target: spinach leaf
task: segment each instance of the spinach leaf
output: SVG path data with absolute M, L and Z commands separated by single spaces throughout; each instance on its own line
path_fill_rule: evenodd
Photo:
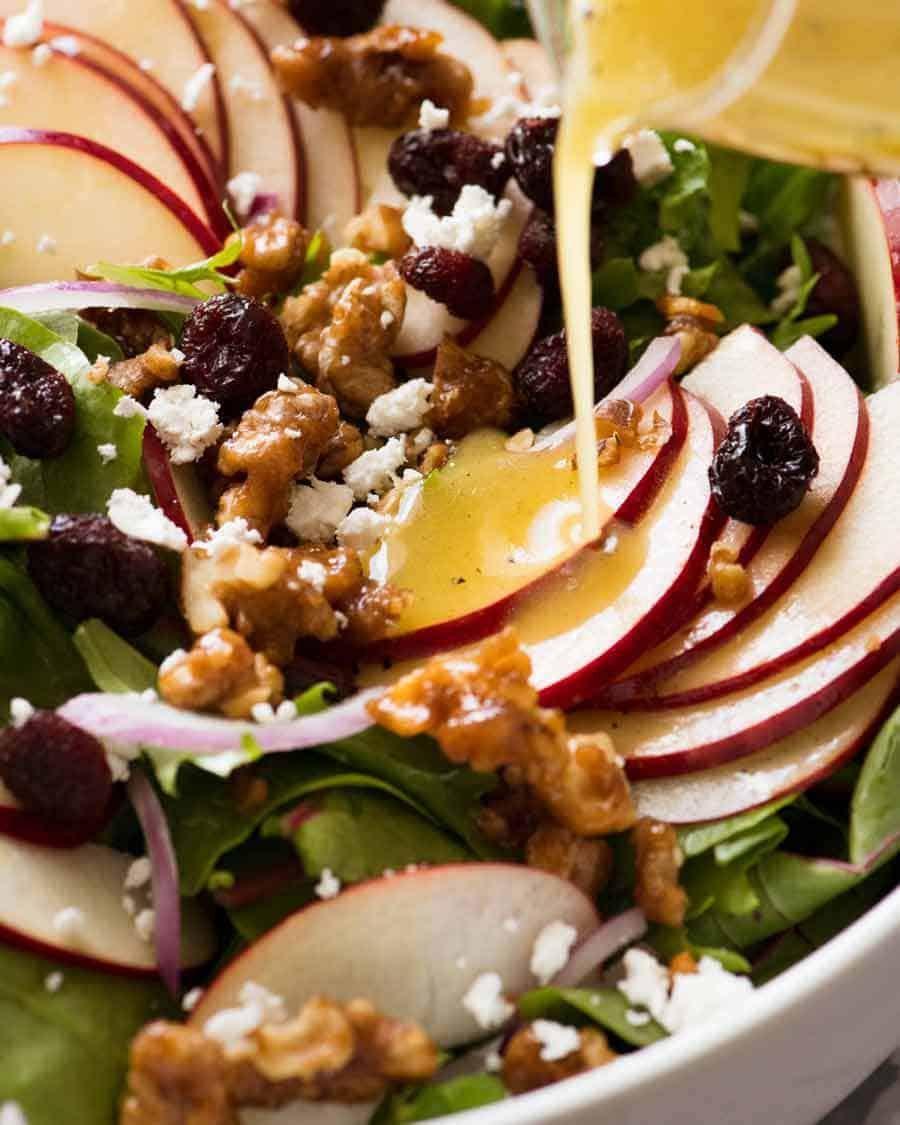
M 741 204 L 749 179 L 753 161 L 744 154 L 710 145 L 708 149 L 709 171 L 708 181 L 710 202 L 709 221 L 710 232 L 714 240 L 722 250 L 729 252 L 739 251 L 741 247 L 741 229 L 740 218 Z
M 591 1023 L 615 1035 L 626 1044 L 635 1047 L 645 1046 L 667 1036 L 666 1030 L 653 1020 L 637 1025 L 630 1023 L 626 1014 L 631 1006 L 620 990 L 613 988 L 581 989 L 565 989 L 546 987 L 519 996 L 518 1007 L 523 1017 L 530 1020 L 541 1018 L 581 1026 Z
M 900 841 L 900 709 L 887 720 L 867 755 L 853 793 L 850 820 L 849 851 L 851 862 L 862 864 L 885 850 L 895 855 Z M 889 857 L 881 854 L 880 862 Z
M 691 142 L 693 147 L 685 149 L 674 147 L 682 135 L 662 133 L 674 170 L 655 190 L 659 199 L 659 226 L 662 231 L 675 235 L 683 248 L 689 253 L 699 245 L 707 226 L 710 204 L 710 161 L 706 145 L 699 142 Z
M 16 506 L 11 508 L 0 508 L 0 542 L 7 542 L 43 539 L 47 537 L 50 523 L 49 515 L 37 508 Z
M 389 1095 L 375 1113 L 371 1125 L 404 1125 L 453 1114 L 491 1104 L 505 1099 L 508 1095 L 499 1077 L 483 1073 L 472 1075 L 466 1075 L 433 1084 L 409 1087 Z
M 157 687 L 157 670 L 156 666 L 102 622 L 96 619 L 90 619 L 78 626 L 73 636 L 74 643 L 82 657 L 95 684 L 101 691 L 113 693 L 138 692 Z
M 690 859 L 716 847 L 740 835 L 762 823 L 781 808 L 793 801 L 794 797 L 787 797 L 750 811 L 717 821 L 692 825 L 678 830 L 679 844 L 686 859 Z
M 103 332 L 87 320 L 79 319 L 76 344 L 92 364 L 101 354 L 114 362 L 124 359 L 124 354 L 119 344 L 114 338 Z

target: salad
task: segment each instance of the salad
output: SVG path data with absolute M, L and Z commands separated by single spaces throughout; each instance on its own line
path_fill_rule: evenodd
M 896 886 L 900 845 L 900 539 L 891 492 L 900 412 L 891 254 L 895 189 L 727 152 L 685 135 L 643 130 L 596 173 L 591 238 L 600 540 L 582 543 L 571 397 L 556 261 L 552 160 L 560 113 L 551 69 L 516 0 L 290 0 L 130 0 L 125 13 L 104 3 L 3 2 L 0 163 L 8 179 L 0 242 L 0 1115 L 3 1125 L 315 1122 L 403 1125 L 489 1104 L 598 1068 L 714 1018 L 831 939 Z

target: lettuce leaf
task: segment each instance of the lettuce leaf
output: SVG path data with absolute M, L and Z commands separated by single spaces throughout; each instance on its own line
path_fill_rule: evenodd
M 518 1001 L 519 1011 L 525 1019 L 532 1020 L 540 1018 L 580 1026 L 593 1024 L 615 1035 L 619 1040 L 632 1047 L 645 1046 L 667 1036 L 665 1029 L 652 1020 L 644 1024 L 634 1025 L 628 1021 L 626 1014 L 630 1006 L 624 995 L 616 988 L 578 989 L 566 989 L 547 987 L 521 995 Z
M 73 636 L 74 643 L 82 657 L 94 683 L 101 691 L 113 693 L 138 692 L 157 687 L 157 667 L 100 620 L 90 619 L 79 625 Z
M 372 1119 L 371 1125 L 405 1125 L 481 1107 L 503 1100 L 508 1096 L 502 1081 L 496 1076 L 484 1073 L 463 1076 L 427 1085 L 409 1087 L 391 1094 L 384 1100 Z
M 10 508 L 0 508 L 0 542 L 36 540 L 47 538 L 51 518 L 46 513 L 35 507 L 17 506 Z

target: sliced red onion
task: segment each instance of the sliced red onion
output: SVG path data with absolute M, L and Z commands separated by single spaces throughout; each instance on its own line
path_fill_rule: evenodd
M 179 709 L 158 701 L 146 700 L 136 694 L 85 693 L 72 698 L 58 710 L 64 718 L 99 738 L 135 746 L 157 747 L 194 755 L 208 755 L 242 750 L 242 739 L 249 735 L 264 754 L 303 749 L 353 736 L 373 725 L 366 708 L 367 703 L 380 694 L 380 689 L 370 689 L 323 711 L 288 721 L 262 724 L 222 718 Z
M 38 312 L 90 308 L 133 308 L 189 314 L 198 302 L 195 298 L 162 290 L 134 288 L 106 281 L 80 281 L 43 283 L 0 290 L 0 306 L 14 309 L 26 315 Z
M 181 942 L 181 908 L 177 862 L 166 818 L 155 791 L 139 767 L 134 767 L 128 782 L 128 793 L 142 829 L 151 865 L 153 901 L 155 915 L 154 936 L 158 969 L 161 978 L 174 997 L 179 994 Z
M 566 965 L 552 981 L 553 986 L 563 988 L 576 987 L 615 953 L 643 936 L 647 929 L 646 919 L 640 908 L 633 908 L 607 921 L 576 948 Z
M 254 219 L 259 216 L 279 209 L 280 202 L 278 194 L 273 192 L 259 192 L 254 196 L 247 214 L 247 219 Z

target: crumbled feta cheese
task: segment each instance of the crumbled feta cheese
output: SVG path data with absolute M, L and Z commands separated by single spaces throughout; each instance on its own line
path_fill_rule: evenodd
M 3 45 L 10 48 L 29 47 L 37 43 L 43 33 L 44 5 L 43 0 L 30 0 L 23 10 L 8 17 L 5 22 L 3 37 Z
M 317 896 L 321 899 L 330 899 L 335 897 L 340 893 L 341 887 L 341 882 L 333 873 L 330 868 L 325 867 L 322 871 L 319 880 L 314 888 Z
M 244 171 L 238 173 L 227 181 L 227 189 L 232 202 L 239 217 L 246 218 L 249 214 L 255 199 L 261 191 L 263 181 L 261 175 L 252 171 Z
M 83 912 L 80 908 L 73 906 L 68 906 L 57 911 L 52 920 L 52 927 L 54 931 L 63 942 L 70 944 L 76 944 L 83 935 L 86 920 Z
M 0 456 L 0 509 L 5 509 L 13 507 L 17 501 L 21 492 L 21 485 L 16 483 L 11 483 L 12 469 Z
M 370 406 L 366 415 L 366 421 L 373 435 L 386 437 L 409 431 L 421 427 L 430 407 L 430 397 L 433 390 L 433 385 L 423 378 L 414 378 L 375 398 Z
M 445 129 L 449 126 L 450 114 L 448 109 L 438 107 L 429 99 L 425 99 L 421 104 L 419 114 L 418 124 L 420 129 L 429 130 Z
M 673 173 L 674 167 L 667 150 L 658 133 L 653 130 L 645 129 L 626 138 L 623 147 L 630 153 L 634 176 L 639 183 L 647 187 L 653 187 Z
M 42 233 L 38 239 L 35 247 L 38 254 L 47 255 L 55 254 L 57 249 L 57 243 L 56 239 L 46 233 Z
M 579 1049 L 581 1042 L 580 1034 L 577 1028 L 558 1023 L 554 1021 L 542 1019 L 532 1021 L 531 1029 L 534 1036 L 542 1046 L 538 1056 L 545 1061 L 552 1062 L 564 1059 Z
M 32 50 L 32 62 L 35 67 L 43 67 L 51 58 L 53 53 L 51 47 L 46 43 L 38 43 Z
M 186 82 L 184 88 L 181 101 L 181 106 L 186 112 L 190 113 L 196 110 L 202 93 L 212 80 L 216 69 L 214 64 L 207 62 L 200 66 Z
M 555 86 L 546 86 L 537 90 L 533 101 L 524 100 L 513 94 L 504 94 L 492 99 L 490 106 L 484 113 L 473 119 L 473 123 L 482 128 L 493 124 L 507 117 L 515 119 L 557 117 L 561 116 L 561 108 L 556 99 L 558 92 Z
M 397 472 L 406 461 L 405 443 L 399 438 L 391 437 L 383 446 L 365 452 L 344 469 L 343 476 L 354 497 L 359 500 L 365 499 L 370 492 L 380 494 L 385 492 L 397 482 Z
M 28 1120 L 20 1104 L 14 1101 L 5 1101 L 0 1106 L 0 1125 L 28 1125 Z
M 230 92 L 237 95 L 242 95 L 251 101 L 260 101 L 264 96 L 264 91 L 261 84 L 257 81 L 252 80 L 241 74 L 237 73 L 230 78 L 228 84 Z
M 337 538 L 340 545 L 359 551 L 369 550 L 382 538 L 390 522 L 389 517 L 366 508 L 359 508 L 352 511 L 342 520 L 337 529 Z
M 152 688 L 147 688 L 139 693 L 139 698 L 145 702 L 153 703 L 158 701 L 158 694 L 156 690 Z
M 670 973 L 654 956 L 640 949 L 629 949 L 622 958 L 626 977 L 618 983 L 618 987 L 631 1005 L 644 1008 L 658 1021 L 663 1017 L 668 999 L 670 980 Z
M 69 35 L 62 35 L 51 38 L 49 44 L 54 50 L 69 57 L 77 57 L 80 53 L 80 46 L 75 36 Z
M 113 782 L 122 782 L 127 781 L 130 775 L 130 762 L 129 758 L 119 753 L 107 749 L 106 754 L 106 758 Z
M 338 526 L 351 509 L 353 501 L 353 489 L 347 485 L 310 478 L 309 483 L 294 486 L 291 492 L 289 511 L 285 520 L 287 526 L 299 539 L 309 541 L 326 541 L 332 539 Z
M 126 535 L 178 552 L 184 551 L 187 546 L 187 538 L 184 532 L 158 509 L 154 507 L 150 499 L 127 488 L 114 489 L 108 501 L 107 512 L 109 518 L 116 528 Z
M 219 404 L 199 394 L 192 384 L 178 384 L 170 387 L 156 389 L 148 411 L 149 420 L 167 449 L 173 464 L 185 464 L 197 460 L 209 446 L 215 443 L 224 429 L 219 419 Z
M 300 581 L 304 582 L 311 586 L 314 590 L 320 593 L 324 590 L 327 576 L 326 568 L 323 565 L 312 560 L 304 559 L 299 565 L 297 569 L 297 575 Z
M 55 993 L 59 991 L 62 986 L 65 977 L 61 971 L 52 971 L 45 977 L 44 984 L 45 990 L 50 993 Z
M 514 1015 L 515 1007 L 504 996 L 503 983 L 499 974 L 495 972 L 486 972 L 477 977 L 462 999 L 463 1006 L 474 1018 L 478 1026 L 486 1030 L 493 1030 L 508 1021 Z
M 696 145 L 687 138 L 679 138 L 675 140 L 673 147 L 674 151 L 678 153 L 685 153 L 697 150 L 696 149 Z
M 16 240 L 16 236 L 14 231 L 10 229 L 5 229 L 0 236 L 0 245 L 7 246 L 14 244 Z
M 244 517 L 237 517 L 208 532 L 207 537 L 196 544 L 207 556 L 217 559 L 242 544 L 259 545 L 262 541 L 262 536 L 258 530 L 251 528 Z M 178 650 L 166 659 L 183 656 L 183 650 Z
M 646 1026 L 652 1018 L 649 1012 L 645 1012 L 632 1009 L 627 1009 L 625 1013 L 625 1018 L 629 1025 L 636 1027 Z
M 183 997 L 181 1003 L 182 1009 L 187 1012 L 191 1012 L 197 1005 L 203 996 L 204 990 L 199 987 L 195 987 L 187 992 Z
M 803 274 L 801 268 L 796 265 L 790 265 L 776 278 L 776 283 L 779 293 L 774 299 L 771 304 L 772 311 L 781 316 L 788 314 L 798 301 L 803 284 Z
M 11 722 L 13 726 L 17 728 L 23 726 L 35 713 L 35 708 L 28 700 L 21 697 L 13 697 L 10 701 L 9 706 Z
M 125 874 L 124 885 L 125 889 L 135 889 L 143 886 L 150 881 L 152 872 L 152 867 L 150 859 L 145 855 L 134 860 L 129 866 Z
M 237 1045 L 249 1034 L 266 1022 L 285 1022 L 286 1012 L 283 1000 L 255 982 L 249 981 L 242 986 L 238 996 L 239 1007 L 220 1010 L 204 1022 L 203 1033 L 226 1047 Z
M 137 934 L 141 941 L 148 944 L 152 942 L 154 936 L 156 917 L 155 911 L 151 908 L 144 908 L 137 913 L 134 919 L 134 927 Z
M 299 381 L 290 377 L 283 373 L 279 374 L 276 386 L 278 391 L 290 394 L 299 394 L 302 388 Z
M 503 164 L 506 158 L 504 150 L 499 150 L 490 158 L 490 164 L 493 169 L 498 170 Z
M 483 260 L 489 257 L 496 244 L 512 206 L 511 201 L 505 198 L 496 203 L 493 196 L 482 187 L 474 184 L 468 184 L 463 187 L 450 215 L 438 217 L 432 209 L 433 198 L 429 196 L 413 196 L 403 213 L 402 222 L 404 229 L 417 246 L 437 246 L 459 251 Z
M 114 442 L 102 443 L 97 445 L 97 451 L 102 463 L 107 464 L 117 459 L 118 454 L 118 449 Z
M 172 651 L 161 663 L 158 670 L 160 676 L 167 674 L 171 669 L 183 659 L 186 654 L 184 649 L 179 647 Z
M 185 353 L 180 349 L 176 347 L 172 347 L 169 351 L 169 355 L 173 362 L 179 367 L 182 365 L 186 358 Z
M 497 1073 L 501 1071 L 503 1066 L 503 1060 L 502 1056 L 498 1050 L 494 1049 L 487 1052 L 484 1057 L 484 1062 L 485 1070 L 490 1073 Z
M 554 921 L 545 926 L 538 935 L 534 943 L 530 963 L 531 972 L 535 975 L 541 985 L 546 985 L 568 962 L 571 952 L 577 938 L 577 930 L 572 926 L 561 921 Z
M 146 418 L 148 413 L 145 407 L 130 395 L 122 395 L 113 409 L 113 415 L 120 418 L 129 419 L 137 417 Z M 109 362 L 108 357 L 101 357 L 106 361 L 107 368 Z M 98 357 L 98 362 L 102 358 Z
M 666 287 L 668 294 L 680 295 L 683 279 L 690 269 L 688 257 L 676 239 L 670 235 L 665 235 L 661 240 L 644 250 L 639 259 L 639 267 L 646 272 L 667 271 Z
M 719 1011 L 737 1007 L 754 989 L 749 979 L 727 972 L 716 959 L 705 956 L 700 959 L 696 973 L 671 973 L 650 954 L 633 948 L 627 952 L 623 960 L 626 976 L 617 986 L 631 1004 L 646 1009 L 650 1016 L 672 1033 L 702 1022 Z M 635 1012 L 629 1021 L 637 1024 Z

